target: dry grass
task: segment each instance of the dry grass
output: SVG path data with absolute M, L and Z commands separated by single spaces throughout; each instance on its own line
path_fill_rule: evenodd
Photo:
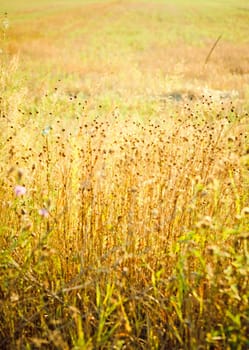
M 18 21 L 3 44 L 5 51 L 1 61 L 0 138 L 0 348 L 8 349 L 247 349 L 249 328 L 248 279 L 249 265 L 248 244 L 249 204 L 248 191 L 249 147 L 248 140 L 247 85 L 248 63 L 245 43 L 220 42 L 205 67 L 205 59 L 215 39 L 210 37 L 207 45 L 191 46 L 186 37 L 180 45 L 168 45 L 158 22 L 168 25 L 161 16 L 165 5 L 159 2 L 116 1 L 107 3 L 71 6 L 46 14 L 45 7 L 39 21 L 28 17 L 29 29 L 19 27 Z M 175 21 L 186 19 L 179 5 L 166 5 Z M 165 41 L 160 44 L 147 33 L 149 27 Z M 101 32 L 107 44 L 101 49 L 100 31 L 96 25 L 101 18 Z M 87 22 L 88 30 L 82 38 L 81 25 Z M 55 29 L 62 23 L 61 38 L 57 38 Z M 193 3 L 194 13 L 201 17 L 200 8 Z M 74 47 L 85 48 L 84 58 Z M 38 29 L 47 22 L 46 35 Z M 235 52 L 244 54 L 237 61 Z M 235 89 L 235 94 L 221 95 Z
M 152 2 L 130 1 L 110 1 L 103 3 L 88 3 L 82 6 L 76 1 L 69 6 L 66 1 L 57 7 L 48 8 L 46 4 L 40 7 L 36 4 L 28 9 L 23 4 L 23 10 L 17 6 L 16 13 L 9 12 L 10 26 L 7 33 L 7 48 L 10 53 L 19 55 L 22 67 L 34 89 L 46 75 L 47 84 L 54 83 L 54 77 L 63 77 L 64 84 L 68 84 L 69 77 L 76 81 L 79 88 L 89 99 L 89 95 L 102 97 L 114 95 L 121 96 L 125 105 L 128 100 L 133 100 L 134 94 L 147 98 L 152 95 L 159 95 L 169 90 L 190 85 L 195 89 L 201 87 L 226 90 L 237 90 L 242 98 L 248 98 L 248 81 L 249 63 L 247 33 L 248 12 L 233 4 L 227 6 L 178 2 L 174 5 L 158 1 Z M 220 34 L 222 37 L 206 66 L 205 61 L 211 47 Z M 234 24 L 237 23 L 237 31 L 230 31 Z M 32 97 L 38 92 L 32 90 Z
M 246 346 L 248 329 L 248 273 L 247 228 L 248 222 L 247 141 L 246 114 L 238 115 L 231 104 L 218 105 L 209 98 L 198 104 L 181 106 L 176 114 L 163 119 L 143 121 L 122 118 L 116 108 L 108 115 L 103 114 L 93 120 L 88 118 L 87 102 L 75 98 L 64 102 L 64 110 L 72 110 L 77 119 L 61 120 L 51 108 L 51 124 L 42 130 L 41 121 L 20 110 L 20 119 L 12 122 L 2 115 L 2 128 L 8 131 L 2 142 L 2 163 L 7 165 L 1 169 L 1 266 L 4 272 L 1 276 L 1 345 L 5 348 L 22 348 L 28 344 L 32 347 L 89 349 L 130 348 L 142 349 L 155 348 L 230 348 Z M 24 195 L 15 195 L 16 185 L 24 186 L 27 191 Z M 46 99 L 55 99 L 56 93 Z

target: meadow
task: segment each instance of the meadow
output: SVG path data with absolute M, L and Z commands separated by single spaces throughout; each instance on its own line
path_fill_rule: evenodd
M 244 350 L 249 349 L 249 110 L 249 4 L 247 0 L 198 0 L 94 0 L 25 0 L 0 0 L 1 17 L 0 70 L 0 349 L 55 349 L 92 350 L 117 349 L 166 350 Z

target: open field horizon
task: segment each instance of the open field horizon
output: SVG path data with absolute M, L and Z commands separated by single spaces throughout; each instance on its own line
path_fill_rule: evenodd
M 248 114 L 249 104 L 249 3 L 245 0 L 238 1 L 156 0 L 98 0 L 14 1 L 0 0 L 1 17 L 0 64 L 0 304 L 0 348 L 8 350 L 54 349 L 93 350 L 98 349 L 247 350 L 249 346 L 249 232 L 249 118 Z
M 13 2 L 2 7 L 7 11 L 10 7 L 9 20 L 11 25 L 6 32 L 6 44 L 8 52 L 19 57 L 22 71 L 22 82 L 25 71 L 26 85 L 33 87 L 29 97 L 39 96 L 49 87 L 55 87 L 58 78 L 62 80 L 64 88 L 73 93 L 81 93 L 85 98 L 93 97 L 107 103 L 109 99 L 116 100 L 125 106 L 132 106 L 134 99 L 143 104 L 146 99 L 150 100 L 180 89 L 195 91 L 209 89 L 235 91 L 244 99 L 248 99 L 248 77 L 249 71 L 248 42 L 248 2 L 241 2 L 239 7 L 236 1 L 204 2 L 178 1 L 173 4 L 163 1 L 107 1 L 95 2 L 67 1 L 61 1 L 51 5 L 37 1 L 30 3 L 17 2 L 16 11 Z M 222 36 L 206 65 L 205 62 L 211 48 L 219 36 Z

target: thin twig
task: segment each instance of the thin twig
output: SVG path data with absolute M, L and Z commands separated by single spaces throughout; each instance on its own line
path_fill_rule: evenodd
M 210 50 L 205 60 L 205 65 L 207 64 L 211 56 L 211 55 L 213 52 L 218 43 L 222 37 L 222 35 L 218 35 L 220 36 L 218 37 L 213 45 Z

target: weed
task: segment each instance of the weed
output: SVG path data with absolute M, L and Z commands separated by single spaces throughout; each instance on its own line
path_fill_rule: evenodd
M 171 19 L 172 31 L 176 28 L 177 17 L 185 25 L 186 17 L 182 11 L 172 17 L 181 2 L 173 6 L 156 1 L 152 3 L 133 1 L 80 5 L 75 2 L 69 6 L 65 1 L 59 11 L 47 14 L 50 19 L 46 39 L 37 29 L 36 21 L 27 15 L 23 20 L 31 24 L 28 30 L 20 29 L 17 19 L 14 27 L 8 28 L 7 55 L 1 63 L 0 93 L 0 176 L 0 348 L 8 349 L 246 349 L 248 345 L 248 283 L 249 267 L 248 244 L 249 203 L 248 192 L 248 116 L 246 102 L 240 99 L 245 87 L 233 95 L 231 87 L 246 80 L 244 75 L 229 76 L 234 62 L 220 63 L 215 49 L 201 78 L 199 68 L 205 60 L 187 65 L 173 62 L 178 56 L 193 57 L 193 52 L 205 59 L 204 48 L 193 45 L 190 53 L 186 43 L 169 47 L 161 26 Z M 55 38 L 54 29 L 63 18 L 67 24 L 63 33 L 66 47 L 72 52 L 72 42 L 86 48 L 83 62 L 77 52 L 60 60 L 58 54 L 62 44 L 59 39 L 47 57 L 48 39 Z M 192 75 L 212 83 L 213 88 L 197 88 L 191 83 L 181 86 L 192 69 Z M 79 38 L 82 21 L 93 31 L 87 37 L 87 48 Z M 101 35 L 97 29 L 101 10 L 105 13 Z M 194 1 L 195 21 L 204 13 Z M 161 44 L 147 32 L 152 29 L 164 40 Z M 17 60 L 15 39 L 21 37 L 19 47 L 22 52 Z M 171 69 L 171 79 L 165 89 L 165 75 Z M 99 51 L 102 33 L 108 44 Z M 217 67 L 222 67 L 225 76 L 223 81 Z M 69 21 L 71 14 L 78 21 L 75 25 Z M 220 49 L 228 34 L 225 29 Z M 48 17 L 42 11 L 41 24 Z M 232 44 L 222 50 L 224 57 Z M 165 8 L 171 11 L 170 16 L 163 12 Z M 124 30 L 128 19 L 130 28 Z M 94 59 L 96 52 L 101 60 Z M 227 6 L 224 13 L 231 13 Z M 207 5 L 212 13 L 214 7 Z

